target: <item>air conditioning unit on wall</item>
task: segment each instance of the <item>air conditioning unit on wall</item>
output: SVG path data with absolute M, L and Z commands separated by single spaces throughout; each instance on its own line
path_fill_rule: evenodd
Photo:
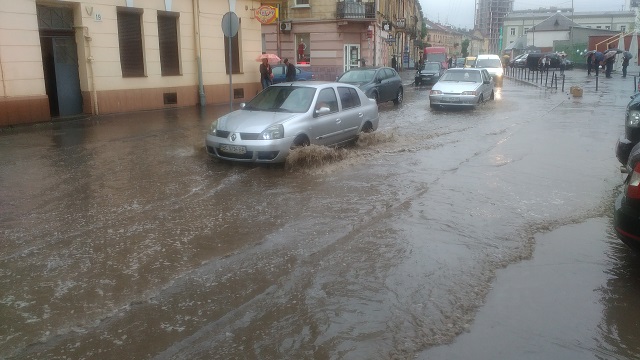
M 280 30 L 284 32 L 285 31 L 291 31 L 292 27 L 292 26 L 291 22 L 282 22 L 280 25 Z

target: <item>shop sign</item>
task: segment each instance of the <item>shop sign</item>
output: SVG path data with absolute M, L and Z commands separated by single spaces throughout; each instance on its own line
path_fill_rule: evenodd
M 260 23 L 265 25 L 273 23 L 277 19 L 278 15 L 277 8 L 267 5 L 263 5 L 256 9 L 254 15 L 255 17 Z

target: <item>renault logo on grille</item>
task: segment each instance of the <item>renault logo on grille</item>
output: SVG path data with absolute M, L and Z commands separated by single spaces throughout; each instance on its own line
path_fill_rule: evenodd
M 238 136 L 234 133 L 235 134 L 232 134 L 230 138 L 232 140 L 230 141 L 235 141 L 237 137 Z

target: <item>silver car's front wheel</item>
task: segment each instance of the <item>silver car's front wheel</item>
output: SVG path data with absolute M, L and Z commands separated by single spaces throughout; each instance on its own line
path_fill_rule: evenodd
M 298 148 L 305 147 L 310 145 L 310 141 L 309 140 L 306 136 L 300 135 L 294 139 L 294 140 L 290 148 L 291 149 L 293 150 Z

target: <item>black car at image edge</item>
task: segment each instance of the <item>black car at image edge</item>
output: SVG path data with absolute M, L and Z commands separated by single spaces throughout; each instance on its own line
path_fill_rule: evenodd
M 621 171 L 627 174 L 624 184 L 622 193 L 617 197 L 614 207 L 614 225 L 617 236 L 628 246 L 635 251 L 640 253 L 640 93 L 637 93 L 632 96 L 632 100 L 628 103 L 625 114 L 625 135 L 620 138 L 616 146 L 616 156 L 622 165 Z

